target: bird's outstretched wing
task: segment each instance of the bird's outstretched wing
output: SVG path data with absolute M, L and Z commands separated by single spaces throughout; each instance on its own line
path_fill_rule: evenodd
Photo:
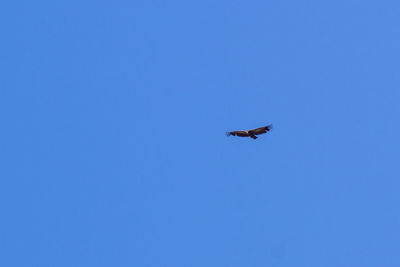
M 232 131 L 227 133 L 226 132 L 227 136 L 233 135 L 232 136 L 248 137 L 249 135 L 247 131 Z
M 248 131 L 250 135 L 258 135 L 266 133 L 272 129 L 272 124 L 270 125 L 254 129 Z

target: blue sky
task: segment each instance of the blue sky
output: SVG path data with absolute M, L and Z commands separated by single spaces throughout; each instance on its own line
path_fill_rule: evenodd
M 0 204 L 2 216 L 0 223 L 1 266 L 75 266 L 219 266 L 302 266 L 309 267 L 400 266 L 400 183 L 399 158 L 400 40 L 399 1 L 344 0 L 334 1 L 239 1 L 43 1 L 15 1 L 2 4 L 0 22 L 2 35 L 0 68 L 1 154 Z M 274 123 L 274 130 L 256 140 L 224 136 L 226 131 L 259 127 Z

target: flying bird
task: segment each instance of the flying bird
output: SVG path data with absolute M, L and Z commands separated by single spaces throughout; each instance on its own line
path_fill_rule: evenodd
M 233 135 L 231 136 L 248 137 L 252 137 L 250 138 L 255 139 L 259 138 L 255 135 L 258 135 L 266 133 L 272 129 L 272 124 L 267 126 L 266 126 L 250 130 L 242 131 L 235 131 L 227 132 L 226 135 L 228 136 Z

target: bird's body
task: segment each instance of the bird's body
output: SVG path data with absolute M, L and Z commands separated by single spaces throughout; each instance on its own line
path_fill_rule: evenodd
M 272 125 L 267 125 L 269 126 L 266 126 L 250 130 L 242 131 L 232 131 L 227 133 L 227 136 L 233 135 L 231 136 L 248 137 L 252 137 L 250 138 L 255 139 L 259 138 L 255 135 L 258 135 L 266 133 L 272 129 Z

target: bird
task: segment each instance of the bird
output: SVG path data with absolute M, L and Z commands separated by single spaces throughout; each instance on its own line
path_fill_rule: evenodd
M 244 130 L 227 132 L 226 135 L 229 136 L 233 135 L 231 136 L 248 137 L 252 137 L 250 138 L 255 139 L 259 138 L 255 135 L 258 135 L 266 133 L 272 129 L 272 124 L 266 126 L 250 130 Z

